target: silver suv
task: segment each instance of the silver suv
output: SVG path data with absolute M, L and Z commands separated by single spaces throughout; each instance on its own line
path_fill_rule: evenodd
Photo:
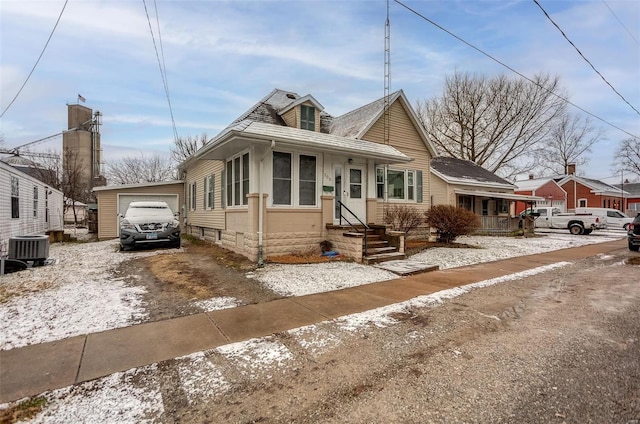
M 123 218 L 120 223 L 120 250 L 126 250 L 145 245 L 168 245 L 174 247 L 179 248 L 181 244 L 180 237 L 180 228 L 179 221 L 166 203 L 158 201 L 147 201 L 143 202 L 131 202 Z

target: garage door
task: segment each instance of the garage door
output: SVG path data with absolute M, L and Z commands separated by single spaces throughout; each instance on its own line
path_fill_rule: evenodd
M 166 202 L 173 212 L 174 213 L 179 212 L 179 204 L 178 195 L 171 194 L 167 195 L 157 194 L 140 194 L 136 195 L 132 194 L 118 194 L 118 213 L 124 215 L 130 203 L 136 201 L 161 201 Z
M 136 201 L 161 201 L 166 202 L 173 212 L 174 214 L 179 211 L 179 202 L 178 195 L 172 194 L 162 195 L 164 194 L 118 194 L 117 206 L 118 210 L 117 225 L 116 224 L 118 238 L 120 234 L 120 214 L 124 215 L 130 203 Z

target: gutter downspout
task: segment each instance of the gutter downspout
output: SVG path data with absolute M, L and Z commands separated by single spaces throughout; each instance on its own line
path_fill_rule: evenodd
M 264 267 L 263 248 L 263 215 L 264 211 L 263 192 L 263 161 L 268 154 L 274 150 L 275 146 L 275 141 L 271 140 L 270 148 L 266 150 L 260 159 L 259 164 L 259 211 L 258 234 L 258 267 Z

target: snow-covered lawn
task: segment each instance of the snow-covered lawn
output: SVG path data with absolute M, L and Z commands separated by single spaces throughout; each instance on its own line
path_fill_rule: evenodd
M 52 265 L 38 267 L 0 277 L 0 351 L 125 326 L 146 321 L 147 317 L 142 297 L 146 289 L 125 283 L 112 273 L 122 261 L 158 254 L 174 254 L 176 249 L 134 252 L 124 254 L 118 251 L 117 240 L 103 242 L 51 244 L 49 257 L 57 261 Z M 600 233 L 596 236 L 574 236 L 563 233 L 549 233 L 542 237 L 522 239 L 497 237 L 462 237 L 457 241 L 479 246 L 479 249 L 458 249 L 436 248 L 415 255 L 409 260 L 438 265 L 444 269 L 500 259 L 619 239 L 624 233 Z M 248 275 L 278 293 L 295 296 L 333 290 L 396 278 L 395 274 L 375 267 L 343 262 L 335 262 L 311 265 L 269 265 Z M 213 298 L 199 303 L 206 310 L 236 306 L 237 302 L 231 298 Z

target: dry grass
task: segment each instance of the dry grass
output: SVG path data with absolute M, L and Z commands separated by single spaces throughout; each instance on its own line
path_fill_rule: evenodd
M 15 423 L 21 421 L 27 420 L 36 416 L 44 407 L 48 403 L 44 397 L 35 397 L 16 404 L 8 408 L 0 410 L 0 423 L 6 424 Z
M 25 281 L 17 285 L 0 284 L 0 304 L 5 303 L 12 299 L 14 297 L 25 296 L 31 294 L 40 292 L 51 288 L 55 286 L 55 283 L 51 281 Z

